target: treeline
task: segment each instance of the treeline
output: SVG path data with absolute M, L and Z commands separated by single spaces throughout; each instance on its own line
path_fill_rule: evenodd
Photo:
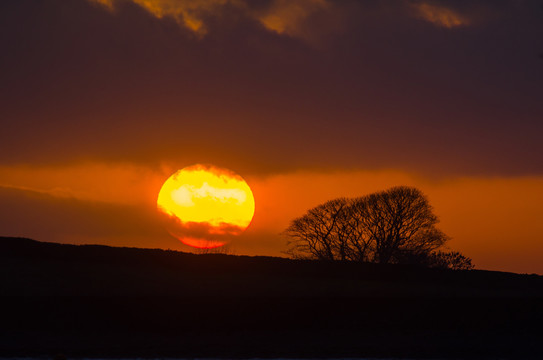
M 471 259 L 456 251 L 447 251 L 443 250 L 445 244 L 450 238 L 436 227 L 438 220 L 426 196 L 419 190 L 412 187 L 402 186 L 356 198 L 340 198 L 328 201 L 310 210 L 301 217 L 294 219 L 284 233 L 289 239 L 287 252 L 292 258 L 304 259 L 337 260 L 382 263 L 417 264 L 431 267 L 446 268 L 459 270 L 472 269 L 473 265 Z

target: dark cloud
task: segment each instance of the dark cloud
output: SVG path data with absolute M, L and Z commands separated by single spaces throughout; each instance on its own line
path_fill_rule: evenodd
M 3 235 L 32 237 L 40 241 L 101 243 L 116 246 L 132 246 L 174 248 L 178 246 L 178 241 L 170 237 L 163 227 L 163 223 L 157 214 L 154 208 L 150 209 L 143 206 L 135 206 L 85 201 L 74 198 L 60 197 L 34 191 L 0 187 L 0 195 L 3 210 L 0 219 L 0 226 Z
M 37 191 L 0 187 L 0 197 L 2 205 L 0 220 L 0 227 L 3 236 L 21 236 L 43 241 L 78 244 L 102 244 L 112 246 L 120 246 L 169 249 L 195 252 L 194 248 L 184 245 L 178 239 L 181 235 L 199 239 L 228 243 L 229 249 L 237 254 L 263 254 L 280 255 L 286 241 L 274 231 L 266 230 L 249 230 L 245 234 L 237 227 L 225 224 L 219 228 L 210 226 L 205 223 L 191 223 L 180 226 L 179 222 L 174 223 L 157 212 L 154 206 L 138 205 L 129 205 L 82 200 L 71 197 L 61 197 Z M 223 231 L 223 234 L 210 234 Z
M 185 244 L 201 248 L 211 248 L 221 246 L 229 243 L 238 238 L 242 234 L 244 229 L 231 224 L 223 223 L 217 226 L 211 224 L 207 222 L 182 222 L 176 218 L 170 218 L 166 220 L 166 225 L 165 227 L 172 236 L 178 239 Z
M 540 160 L 543 105 L 543 66 L 540 60 L 543 14 L 538 1 L 442 1 L 428 2 L 424 1 L 302 2 L 317 6 L 313 13 L 291 16 L 280 1 L 260 2 L 253 8 L 221 7 L 223 16 L 214 16 L 211 9 L 199 18 L 205 22 L 206 34 L 197 36 L 174 16 L 157 17 L 133 1 L 121 2 L 113 13 L 87 1 L 50 1 L 2 1 L 0 5 L 0 55 L 1 99 L 0 164 L 35 164 L 77 162 L 83 160 L 136 162 L 154 164 L 169 161 L 185 164 L 203 162 L 216 163 L 244 172 L 268 172 L 307 168 L 398 168 L 444 174 L 542 174 L 543 166 Z M 267 15 L 276 13 L 283 31 L 275 30 L 261 21 Z M 306 38 L 312 29 L 326 29 L 319 40 Z M 456 26 L 439 25 L 440 20 L 454 24 L 456 15 L 461 24 Z M 297 25 L 281 25 L 288 18 Z

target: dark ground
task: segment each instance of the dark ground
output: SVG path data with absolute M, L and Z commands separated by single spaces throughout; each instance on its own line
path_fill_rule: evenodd
M 427 269 L 410 266 L 299 261 L 278 258 L 217 255 L 197 255 L 159 250 L 52 244 L 17 238 L 0 238 L 0 287 L 2 302 L 0 309 L 0 356 L 51 356 L 61 352 L 70 357 L 226 357 L 230 358 L 273 357 L 358 357 L 521 358 L 543 359 L 543 276 L 483 271 L 451 271 Z

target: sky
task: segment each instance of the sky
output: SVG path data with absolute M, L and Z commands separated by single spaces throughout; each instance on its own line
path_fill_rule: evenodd
M 155 203 L 162 183 L 178 169 L 198 163 L 227 167 L 243 177 L 253 190 L 256 207 L 254 220 L 245 233 L 229 245 L 234 254 L 282 256 L 287 240 L 280 234 L 292 219 L 324 201 L 341 196 L 358 196 L 400 185 L 416 186 L 426 194 L 440 220 L 440 228 L 453 239 L 447 245 L 471 257 L 477 268 L 543 274 L 543 100 L 543 2 L 523 0 L 341 0 L 3 0 L 0 9 L 0 235 L 29 237 L 35 240 L 189 250 L 160 226 Z

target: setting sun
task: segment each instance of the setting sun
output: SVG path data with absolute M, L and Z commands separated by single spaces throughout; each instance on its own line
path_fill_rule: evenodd
M 168 220 L 167 229 L 174 236 L 187 245 L 198 248 L 212 248 L 224 245 L 247 228 L 252 219 L 255 207 L 254 199 L 251 189 L 240 176 L 229 170 L 207 165 L 195 165 L 181 169 L 168 178 L 159 192 L 157 203 L 158 210 L 167 216 Z

